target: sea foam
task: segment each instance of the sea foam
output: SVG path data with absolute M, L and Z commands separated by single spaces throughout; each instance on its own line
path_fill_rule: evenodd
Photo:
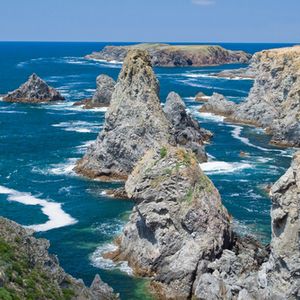
M 211 161 L 209 162 L 201 163 L 200 166 L 203 171 L 207 174 L 219 174 L 230 173 L 246 169 L 252 168 L 251 164 L 245 163 L 240 163 L 236 162 L 230 163 L 222 161 Z
M 78 221 L 72 217 L 63 210 L 61 203 L 53 202 L 46 200 L 37 198 L 28 193 L 21 192 L 1 186 L 0 187 L 0 194 L 4 194 L 8 195 L 7 200 L 17 202 L 26 205 L 36 205 L 40 206 L 43 213 L 47 216 L 49 220 L 45 223 L 41 224 L 36 224 L 27 226 L 23 226 L 37 231 L 45 231 L 70 225 L 74 224 Z

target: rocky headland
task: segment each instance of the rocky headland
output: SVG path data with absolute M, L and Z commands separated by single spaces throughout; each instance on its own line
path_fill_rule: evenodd
M 9 102 L 32 103 L 41 103 L 45 102 L 49 103 L 54 101 L 65 100 L 65 98 L 55 89 L 51 87 L 43 80 L 35 74 L 33 74 L 29 77 L 28 81 L 23 84 L 17 89 L 9 93 L 3 97 L 3 101 Z
M 152 66 L 171 67 L 178 66 L 182 67 L 189 66 L 203 66 L 224 64 L 237 63 L 248 63 L 251 57 L 251 55 L 242 51 L 236 51 L 228 50 L 216 45 L 180 45 L 158 44 L 144 43 L 146 44 L 139 44 L 127 46 L 106 46 L 102 51 L 93 53 L 85 57 L 88 59 L 122 62 L 125 58 L 129 50 L 138 49 L 146 50 L 149 52 L 151 59 Z
M 222 98 L 215 98 L 215 103 L 205 104 L 201 109 L 204 111 L 208 111 L 219 114 L 219 107 L 222 106 L 222 114 L 227 115 L 229 121 L 254 125 L 265 128 L 268 133 L 272 136 L 271 143 L 283 146 L 300 146 L 300 46 L 293 46 L 295 47 L 267 50 L 255 54 L 252 59 L 250 68 L 254 70 L 255 76 L 254 86 L 251 90 L 247 99 L 240 104 L 235 106 L 234 110 L 232 113 L 230 101 L 226 103 Z
M 74 103 L 75 106 L 82 105 L 84 109 L 88 109 L 100 107 L 108 107 L 110 104 L 112 96 L 116 83 L 113 78 L 109 77 L 108 75 L 102 74 L 97 77 L 96 82 L 96 90 L 92 98 L 85 99 L 81 101 Z
M 113 93 L 110 106 L 106 114 L 104 128 L 86 154 L 77 164 L 75 170 L 82 175 L 103 180 L 126 180 L 137 162 L 141 159 L 147 150 L 161 147 L 162 144 L 169 144 L 173 145 L 180 144 L 186 147 L 191 147 L 197 154 L 201 161 L 206 160 L 204 148 L 204 142 L 211 135 L 208 131 L 202 130 L 185 110 L 186 108 L 180 97 L 173 92 L 169 97 L 166 105 L 165 112 L 162 108 L 159 97 L 159 83 L 153 71 L 149 54 L 144 50 L 135 49 L 129 52 L 125 60 Z
M 32 231 L 26 229 L 14 222 L 4 218 L 0 217 L 0 299 L 31 299 L 76 300 L 115 300 L 119 299 L 118 295 L 113 293 L 113 289 L 103 282 L 97 274 L 90 288 L 86 287 L 82 280 L 78 280 L 66 273 L 59 265 L 57 257 L 48 253 L 49 243 L 46 239 L 37 239 L 32 236 Z

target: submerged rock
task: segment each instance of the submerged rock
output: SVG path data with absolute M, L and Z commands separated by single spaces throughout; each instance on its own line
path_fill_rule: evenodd
M 49 243 L 46 239 L 37 239 L 32 236 L 32 231 L 27 230 L 16 223 L 1 217 L 0 218 L 0 283 L 1 299 L 68 299 L 81 300 L 85 299 L 90 300 L 112 300 L 119 299 L 118 295 L 114 294 L 113 289 L 106 284 L 102 282 L 98 274 L 95 278 L 91 288 L 86 287 L 82 280 L 78 280 L 66 273 L 59 265 L 57 257 L 48 253 Z
M 222 95 L 217 93 L 213 93 L 213 94 L 209 99 L 200 109 L 201 112 L 209 112 L 225 116 L 230 116 L 235 110 L 237 106 L 234 102 L 228 100 Z
M 195 101 L 203 102 L 207 102 L 210 97 L 205 94 L 202 92 L 198 92 L 195 97 Z
M 149 52 L 151 59 L 152 66 L 199 66 L 223 64 L 234 63 L 247 63 L 251 57 L 251 55 L 243 51 L 235 51 L 224 49 L 223 47 L 215 45 L 180 45 L 158 44 L 144 43 L 146 44 L 141 44 L 126 46 L 106 46 L 102 51 L 93 53 L 87 56 L 88 59 L 112 61 L 123 61 L 129 51 L 135 49 L 146 50 Z
M 134 50 L 129 53 L 125 60 L 112 96 L 111 104 L 107 112 L 104 127 L 97 139 L 95 144 L 90 148 L 84 158 L 77 163 L 76 172 L 92 178 L 110 179 L 126 179 L 136 163 L 144 154 L 149 149 L 158 147 L 162 144 L 172 140 L 170 133 L 171 124 L 162 110 L 158 94 L 159 92 L 159 85 L 151 66 L 150 58 L 146 51 L 138 50 Z
M 199 161 L 203 162 L 207 160 L 207 157 L 204 146 L 204 141 L 208 140 L 212 137 L 212 133 L 207 130 L 200 128 L 199 124 L 186 110 L 186 105 L 178 94 L 174 92 L 170 92 L 168 96 L 164 107 L 164 111 L 166 115 L 169 120 L 173 125 L 173 134 L 175 138 L 176 143 L 192 150 L 196 155 Z
M 275 49 L 264 51 L 254 54 L 250 68 L 254 70 L 256 75 L 254 85 L 246 101 L 239 105 L 233 115 L 232 118 L 238 121 L 243 121 L 247 123 L 252 123 L 265 128 L 272 136 L 272 142 L 279 145 L 283 145 L 300 146 L 300 46 L 294 46 L 294 47 Z
M 56 90 L 48 85 L 48 84 L 35 74 L 32 74 L 26 83 L 22 84 L 19 88 L 3 97 L 3 101 L 11 102 L 34 103 L 49 102 L 61 100 L 65 100 L 65 98 Z
M 222 204 L 219 193 L 207 176 L 201 171 L 198 161 L 193 153 L 182 148 L 178 148 L 166 145 L 160 149 L 148 151 L 143 158 L 137 165 L 128 179 L 125 186 L 128 196 L 136 202 L 128 224 L 124 228 L 123 233 L 118 240 L 119 249 L 114 255 L 116 259 L 127 260 L 135 273 L 144 276 L 149 276 L 153 277 L 152 286 L 156 294 L 169 299 L 186 299 L 191 297 L 193 284 L 199 267 L 204 260 L 212 261 L 222 253 L 223 249 L 229 247 L 232 242 L 232 238 L 230 226 L 230 216 Z

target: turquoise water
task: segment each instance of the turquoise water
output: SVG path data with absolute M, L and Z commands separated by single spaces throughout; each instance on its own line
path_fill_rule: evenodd
M 51 242 L 51 252 L 57 254 L 62 265 L 68 272 L 90 284 L 96 272 L 120 293 L 123 299 L 137 299 L 146 298 L 143 292 L 144 281 L 130 276 L 130 270 L 124 263 L 117 266 L 108 261 L 99 259 L 102 250 L 112 247 L 111 242 L 121 230 L 127 219 L 133 204 L 127 201 L 111 199 L 100 193 L 105 189 L 115 187 L 120 185 L 92 181 L 79 177 L 71 171 L 75 161 L 83 155 L 88 144 L 95 140 L 103 124 L 105 111 L 97 110 L 87 111 L 77 107 L 71 107 L 73 102 L 90 96 L 95 88 L 95 77 L 101 73 L 108 74 L 116 79 L 120 70 L 120 65 L 87 61 L 82 56 L 93 51 L 101 49 L 105 44 L 97 43 L 0 43 L 0 94 L 4 94 L 20 85 L 31 73 L 35 72 L 63 93 L 68 101 L 52 105 L 33 105 L 0 103 L 0 214 L 25 225 L 32 226 L 40 231 L 35 236 L 48 238 Z M 238 103 L 245 98 L 253 83 L 251 80 L 230 80 L 210 77 L 209 74 L 221 70 L 241 67 L 241 65 L 198 68 L 157 68 L 155 71 L 161 83 L 161 96 L 163 102 L 168 93 L 173 90 L 179 93 L 184 99 L 189 109 L 203 126 L 216 134 L 207 149 L 211 160 L 203 168 L 219 189 L 225 205 L 234 217 L 236 229 L 243 233 L 253 234 L 264 242 L 268 242 L 270 237 L 270 201 L 261 187 L 264 183 L 271 183 L 278 179 L 289 166 L 293 150 L 276 148 L 268 145 L 269 138 L 261 130 L 245 126 L 238 126 L 224 123 L 220 117 L 198 113 L 199 103 L 194 102 L 193 97 L 199 90 L 209 95 L 215 92 L 222 93 Z M 247 50 L 252 53 L 259 50 L 284 45 L 242 44 L 226 44 L 226 48 Z M 240 157 L 240 150 L 249 153 L 249 157 Z

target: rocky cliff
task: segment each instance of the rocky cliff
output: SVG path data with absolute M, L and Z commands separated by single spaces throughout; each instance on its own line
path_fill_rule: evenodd
M 153 277 L 152 286 L 156 294 L 165 299 L 189 299 L 192 295 L 192 289 L 198 269 L 204 260 L 212 261 L 222 253 L 223 249 L 229 247 L 232 242 L 232 236 L 230 228 L 230 218 L 221 201 L 219 193 L 207 176 L 201 171 L 198 161 L 193 153 L 183 148 L 173 147 L 166 145 L 160 149 L 148 151 L 132 172 L 125 185 L 128 196 L 134 200 L 136 204 L 131 215 L 129 223 L 125 227 L 121 236 L 118 240 L 119 250 L 111 255 L 115 259 L 128 260 L 129 264 L 134 270 L 136 274 Z
M 110 107 L 106 114 L 104 127 L 102 131 L 99 135 L 96 142 L 88 151 L 84 158 L 78 162 L 76 169 L 77 172 L 92 178 L 111 179 L 126 179 L 128 174 L 131 172 L 135 164 L 144 154 L 149 149 L 158 147 L 163 143 L 169 142 L 172 138 L 170 133 L 172 125 L 166 117 L 161 107 L 159 96 L 159 85 L 151 66 L 150 58 L 146 51 L 139 50 L 134 50 L 129 53 L 125 60 L 112 96 Z
M 256 77 L 254 84 L 246 101 L 239 106 L 233 115 L 233 119 L 247 122 L 251 122 L 267 129 L 272 134 L 272 142 L 276 144 L 298 146 L 300 145 L 300 45 L 295 47 L 285 48 L 263 51 L 255 54 L 252 60 L 251 68 L 255 70 Z
M 0 299 L 41 299 L 66 300 L 70 299 L 77 300 L 111 300 L 119 298 L 107 284 L 103 283 L 97 274 L 90 288 L 86 287 L 82 280 L 77 280 L 68 274 L 60 267 L 56 256 L 49 254 L 47 250 L 49 246 L 49 241 L 42 239 L 37 239 L 32 236 L 32 233 L 16 223 L 0 217 Z
M 123 61 L 129 50 L 136 49 L 140 49 L 147 50 L 151 57 L 152 66 L 163 66 L 167 67 L 180 66 L 197 66 L 214 65 L 232 63 L 248 63 L 251 55 L 241 51 L 235 51 L 227 50 L 219 46 L 211 45 L 179 45 L 157 44 L 136 44 L 138 45 L 124 46 L 106 46 L 102 51 L 93 53 L 85 57 L 89 59 L 112 61 Z
M 33 74 L 29 77 L 28 81 L 23 84 L 17 89 L 14 91 L 9 93 L 3 97 L 3 101 L 11 102 L 34 103 L 49 102 L 53 101 L 64 100 L 64 97 L 57 91 L 53 88 L 47 85 L 48 84 L 35 74 Z

